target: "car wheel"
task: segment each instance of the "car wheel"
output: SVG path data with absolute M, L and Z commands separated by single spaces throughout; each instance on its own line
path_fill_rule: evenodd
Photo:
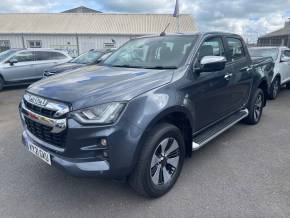
M 133 189 L 142 195 L 151 198 L 156 198 L 165 194 L 173 187 L 179 176 L 182 168 L 185 155 L 185 147 L 183 138 L 181 132 L 176 126 L 169 124 L 160 124 L 153 128 L 146 137 L 137 165 L 129 179 L 130 184 Z
M 252 99 L 251 99 L 248 107 L 249 113 L 248 117 L 245 120 L 245 122 L 249 124 L 254 125 L 258 123 L 259 123 L 260 120 L 263 112 L 263 110 L 265 98 L 264 92 L 260 89 L 258 89 L 254 95 Z
M 289 81 L 286 85 L 286 88 L 289 89 L 290 89 L 290 83 Z
M 270 94 L 269 96 L 271 100 L 272 98 L 272 100 L 276 99 L 279 93 L 280 89 L 280 81 L 279 77 L 276 77 L 274 81 L 272 83 L 270 89 Z
M 2 78 L 0 76 L 0 92 L 4 87 L 4 82 Z

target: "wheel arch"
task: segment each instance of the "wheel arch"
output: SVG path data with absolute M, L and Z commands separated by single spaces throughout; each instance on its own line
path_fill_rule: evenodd
M 157 125 L 161 123 L 168 123 L 177 126 L 180 130 L 183 136 L 185 144 L 186 150 L 186 156 L 191 156 L 192 148 L 192 139 L 193 127 L 194 121 L 191 114 L 185 107 L 180 106 L 176 106 L 174 107 L 168 108 L 163 111 L 151 120 L 145 128 L 141 137 L 139 141 L 136 157 L 136 161 L 139 156 L 142 149 L 147 136 L 152 128 Z
M 260 88 L 263 92 L 265 97 L 264 100 L 263 106 L 265 107 L 266 105 L 267 100 L 266 100 L 269 95 L 269 88 L 267 80 L 265 78 L 261 80 L 257 87 L 258 88 Z

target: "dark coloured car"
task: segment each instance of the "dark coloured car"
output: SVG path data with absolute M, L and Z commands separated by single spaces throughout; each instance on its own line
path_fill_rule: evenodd
M 81 55 L 66 63 L 63 63 L 52 67 L 45 70 L 43 74 L 44 78 L 67 71 L 75 70 L 82 67 L 91 65 L 96 64 L 98 64 L 108 57 L 112 52 L 113 51 L 107 50 L 91 50 Z
M 257 124 L 261 118 L 266 99 L 268 84 L 262 64 L 257 67 L 253 64 L 244 41 L 239 35 L 222 33 L 198 33 L 196 34 L 178 34 L 142 37 L 131 40 L 116 51 L 104 62 L 103 66 L 95 66 L 84 67 L 72 73 L 65 73 L 37 82 L 28 88 L 20 104 L 20 113 L 24 128 L 22 139 L 26 148 L 35 155 L 50 165 L 59 167 L 74 175 L 83 176 L 95 176 L 115 178 L 128 178 L 131 185 L 137 192 L 150 197 L 160 197 L 172 188 L 180 175 L 185 157 L 190 157 L 192 152 L 200 148 L 231 127 L 241 121 L 250 124 Z

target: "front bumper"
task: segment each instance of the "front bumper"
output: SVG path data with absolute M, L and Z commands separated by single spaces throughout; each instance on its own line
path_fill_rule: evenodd
M 41 147 L 43 149 L 51 155 L 51 161 L 52 165 L 63 169 L 70 173 L 70 174 L 78 176 L 87 176 L 91 175 L 93 176 L 102 175 L 108 175 L 110 170 L 110 166 L 107 160 L 99 160 L 90 158 L 86 159 L 71 158 L 67 158 L 52 152 L 50 150 L 46 149 L 41 145 L 35 141 L 30 137 L 29 138 L 29 133 L 26 129 L 23 133 L 22 137 L 22 141 L 24 145 L 24 146 L 28 151 L 28 145 L 30 144 L 34 144 Z

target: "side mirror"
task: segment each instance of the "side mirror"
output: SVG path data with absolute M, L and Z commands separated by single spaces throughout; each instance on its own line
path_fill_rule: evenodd
M 219 71 L 224 69 L 227 61 L 225 57 L 221 56 L 206 56 L 201 59 L 199 72 L 210 72 Z
M 290 61 L 290 57 L 287 57 L 283 55 L 281 58 L 281 62 L 289 62 Z
M 17 63 L 19 61 L 15 58 L 12 58 L 5 63 L 9 63 L 11 66 Z

